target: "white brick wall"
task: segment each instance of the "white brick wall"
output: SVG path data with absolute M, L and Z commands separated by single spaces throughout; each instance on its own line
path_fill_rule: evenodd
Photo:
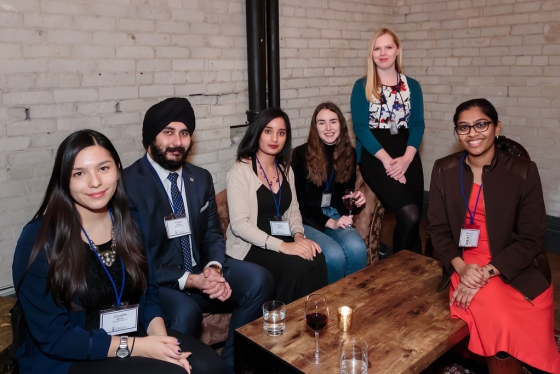
M 141 122 L 146 109 L 167 96 L 189 96 L 197 116 L 197 130 L 194 135 L 195 146 L 190 161 L 207 168 L 213 174 L 217 192 L 225 187 L 225 176 L 234 159 L 236 148 L 231 145 L 229 127 L 245 123 L 248 98 L 244 0 L 1 0 L 0 11 L 0 288 L 11 283 L 11 256 L 22 227 L 32 216 L 42 198 L 58 145 L 73 130 L 88 127 L 104 132 L 115 143 L 126 167 L 144 153 L 141 143 Z M 485 95 L 497 105 L 505 126 L 504 133 L 525 144 L 541 169 L 548 212 L 557 216 L 560 210 L 559 134 L 560 74 L 559 11 L 556 1 L 469 0 L 453 1 L 427 0 L 282 0 L 280 6 L 281 104 L 291 117 L 296 146 L 306 139 L 311 112 L 320 101 L 334 100 L 349 117 L 349 97 L 354 81 L 365 73 L 366 48 L 372 33 L 381 26 L 394 27 L 404 41 L 406 73 L 421 81 L 426 101 L 426 136 L 421 149 L 427 180 L 434 160 L 456 149 L 449 119 L 459 101 Z M 30 120 L 25 120 L 25 108 L 29 108 Z M 114 113 L 118 102 L 122 113 Z
M 496 0 L 460 1 L 420 0 L 397 0 L 400 15 L 393 25 L 399 35 L 404 35 L 405 72 L 419 80 L 424 91 L 426 126 L 426 132 L 421 150 L 427 190 L 434 160 L 459 149 L 452 131 L 452 116 L 457 105 L 466 100 L 478 97 L 486 97 L 496 106 L 503 125 L 502 134 L 522 143 L 538 166 L 543 185 L 547 214 L 555 216 L 560 215 L 560 114 L 560 46 L 560 1 Z M 430 29 L 422 38 L 418 37 L 420 30 Z M 418 65 L 418 57 L 428 56 Z M 439 62 L 438 56 L 447 57 Z

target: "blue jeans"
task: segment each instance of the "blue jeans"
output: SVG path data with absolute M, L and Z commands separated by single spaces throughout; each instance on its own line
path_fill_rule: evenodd
M 308 225 L 304 225 L 305 234 L 307 238 L 319 244 L 324 254 L 326 261 L 328 273 L 328 280 L 329 284 L 366 267 L 367 262 L 367 251 L 366 246 L 360 234 L 353 228 L 343 229 L 341 228 L 334 230 L 326 228 L 324 233 Z M 323 208 L 324 214 L 335 220 L 341 217 L 335 207 Z

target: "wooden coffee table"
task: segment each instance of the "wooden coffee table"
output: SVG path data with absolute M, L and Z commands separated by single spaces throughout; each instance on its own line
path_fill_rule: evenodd
M 435 291 L 441 276 L 441 266 L 437 260 L 406 251 L 401 251 L 390 258 L 374 264 L 359 272 L 345 278 L 318 291 L 326 296 L 330 311 L 330 317 L 327 325 L 320 333 L 320 349 L 327 351 L 329 356 L 326 363 L 321 365 L 310 364 L 303 358 L 303 354 L 314 349 L 314 333 L 304 322 L 304 298 L 295 301 L 287 306 L 286 319 L 286 333 L 278 337 L 264 336 L 263 331 L 263 322 L 262 318 L 235 330 L 235 372 L 241 374 L 243 366 L 265 365 L 275 373 L 339 373 L 339 342 L 350 335 L 364 340 L 369 344 L 368 356 L 369 366 L 368 373 L 419 373 L 444 353 L 468 335 L 468 327 L 462 320 L 450 318 L 449 310 L 448 289 L 439 293 Z M 353 325 L 349 333 L 339 331 L 337 323 L 337 308 L 344 305 L 354 308 Z

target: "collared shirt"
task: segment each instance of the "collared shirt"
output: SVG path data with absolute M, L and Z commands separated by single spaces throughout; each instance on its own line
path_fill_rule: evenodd
M 147 159 L 152 166 L 156 172 L 162 183 L 167 194 L 170 206 L 170 215 L 173 211 L 171 204 L 172 200 L 171 193 L 171 181 L 167 178 L 172 171 L 165 169 L 160 165 L 154 161 L 148 153 L 146 155 Z M 190 224 L 190 221 L 188 207 L 188 203 L 186 197 L 186 185 L 183 181 L 183 188 L 180 188 L 181 184 L 180 184 L 183 179 L 182 173 L 184 169 L 180 168 L 175 171 L 179 176 L 178 180 L 178 186 L 177 186 L 180 190 L 183 202 L 185 207 L 185 212 Z M 179 289 L 184 289 L 186 283 L 188 278 L 189 272 L 185 272 L 183 276 L 178 279 Z M 191 255 L 192 263 L 193 267 L 197 265 L 193 255 L 192 246 L 192 238 L 191 240 Z M 222 265 L 216 261 L 212 261 L 207 264 L 207 266 L 215 264 L 221 267 Z M 192 224 L 191 226 L 191 232 L 192 230 Z

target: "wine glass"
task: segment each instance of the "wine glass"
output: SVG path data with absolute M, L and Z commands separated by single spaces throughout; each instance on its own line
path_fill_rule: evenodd
M 319 331 L 327 325 L 329 314 L 329 310 L 327 305 L 325 296 L 318 294 L 311 294 L 307 296 L 305 304 L 305 321 L 310 328 L 315 331 L 315 350 L 304 355 L 307 361 L 314 364 L 320 364 L 325 362 L 327 358 L 327 352 L 319 350 Z
M 355 190 L 353 189 L 346 189 L 343 198 L 343 202 L 346 209 L 348 209 L 349 213 L 349 217 L 352 218 L 353 216 L 352 214 L 352 210 L 356 208 L 355 199 Z M 346 228 L 352 228 L 355 226 L 352 224 L 346 226 Z

